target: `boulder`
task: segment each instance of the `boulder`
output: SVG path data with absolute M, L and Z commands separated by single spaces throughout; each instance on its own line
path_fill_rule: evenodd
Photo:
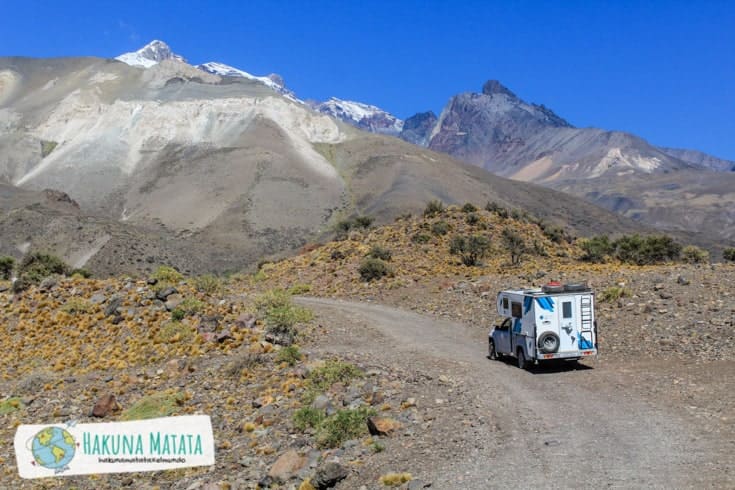
M 299 471 L 306 465 L 307 459 L 305 456 L 301 455 L 294 450 L 290 450 L 280 455 L 269 471 L 268 476 L 272 478 L 275 482 L 283 483 L 296 476 Z
M 318 468 L 311 483 L 318 490 L 326 489 L 334 487 L 337 483 L 345 479 L 349 474 L 347 468 L 337 463 L 331 462 L 323 465 Z
M 92 411 L 92 416 L 101 418 L 104 417 L 118 407 L 115 395 L 113 394 L 108 394 L 101 397 L 95 404 Z
M 368 429 L 371 435 L 378 436 L 390 435 L 402 427 L 399 421 L 386 417 L 376 417 L 369 417 L 367 420 Z

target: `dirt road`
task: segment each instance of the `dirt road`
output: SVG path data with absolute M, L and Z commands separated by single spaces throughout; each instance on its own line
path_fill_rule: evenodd
M 687 488 L 704 486 L 724 489 L 732 483 L 733 459 L 718 442 L 701 436 L 697 428 L 679 416 L 676 409 L 660 399 L 647 399 L 622 386 L 613 366 L 573 370 L 564 368 L 522 371 L 511 363 L 487 360 L 487 339 L 480 330 L 456 323 L 441 321 L 384 305 L 300 297 L 298 301 L 330 319 L 329 323 L 341 326 L 333 330 L 334 348 L 355 349 L 395 363 L 417 364 L 437 375 L 442 373 L 466 389 L 475 401 L 470 409 L 479 420 L 491 418 L 492 423 L 476 423 L 459 438 L 441 432 L 441 425 L 434 428 L 439 438 L 452 448 L 453 458 L 417 452 L 414 462 L 436 489 L 462 488 L 473 489 L 518 487 L 565 488 L 611 487 L 616 488 Z

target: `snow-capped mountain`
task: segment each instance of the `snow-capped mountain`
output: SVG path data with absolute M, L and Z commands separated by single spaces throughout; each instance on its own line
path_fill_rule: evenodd
M 273 73 L 267 76 L 259 76 L 253 75 L 243 70 L 218 62 L 213 61 L 197 65 L 196 68 L 211 74 L 222 76 L 244 78 L 259 81 L 269 87 L 293 100 L 297 100 L 294 94 L 285 87 L 285 83 L 283 79 L 280 75 Z
M 159 40 L 154 40 L 137 51 L 125 53 L 115 58 L 116 59 L 132 66 L 137 66 L 147 68 L 152 66 L 162 61 L 172 59 L 186 64 L 186 60 L 181 56 L 172 52 L 171 48 L 164 42 Z
M 396 135 L 400 134 L 403 128 L 404 121 L 389 113 L 375 106 L 353 101 L 343 100 L 333 97 L 325 102 L 311 104 L 314 109 L 322 113 L 327 114 L 340 119 L 358 128 L 381 134 Z

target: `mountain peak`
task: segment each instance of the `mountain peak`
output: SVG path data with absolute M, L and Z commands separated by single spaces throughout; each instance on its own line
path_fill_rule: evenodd
M 503 94 L 513 98 L 517 98 L 515 94 L 497 80 L 489 80 L 482 86 L 482 94 L 488 95 Z
M 187 62 L 183 57 L 173 52 L 168 44 L 160 40 L 154 40 L 149 43 L 137 51 L 133 52 L 125 53 L 115 58 L 132 66 L 139 66 L 147 68 L 165 60 L 174 60 L 185 63 Z
M 354 101 L 340 99 L 332 96 L 327 102 L 317 103 L 312 103 L 312 108 L 324 114 L 330 115 L 361 129 L 377 133 L 395 135 L 399 134 L 403 127 L 403 121 L 393 115 L 376 106 Z

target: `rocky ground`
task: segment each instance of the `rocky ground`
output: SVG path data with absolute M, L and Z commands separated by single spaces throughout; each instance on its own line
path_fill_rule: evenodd
M 446 251 L 449 235 L 432 234 L 432 223 L 445 220 L 453 231 L 467 231 L 465 215 L 457 213 L 431 220 L 406 219 L 393 226 L 353 233 L 344 240 L 306 249 L 297 257 L 261 268 L 257 274 L 226 279 L 180 277 L 165 269 L 157 277 L 108 279 L 56 278 L 16 295 L 0 282 L 0 316 L 6 353 L 0 371 L 0 488 L 158 488 L 162 489 L 293 488 L 488 488 L 515 485 L 519 461 L 526 461 L 524 486 L 580 487 L 580 481 L 614 487 L 727 487 L 733 476 L 735 399 L 732 391 L 735 307 L 735 266 L 715 264 L 636 267 L 617 264 L 590 265 L 577 261 L 578 248 L 552 241 L 533 224 L 513 223 L 543 254 L 526 256 L 519 266 L 510 266 L 498 238 L 506 223 L 483 213 L 479 224 L 492 238 L 494 250 L 479 267 L 465 267 Z M 158 400 L 162 415 L 202 413 L 212 416 L 217 454 L 215 467 L 163 472 L 20 481 L 11 443 L 15 427 L 22 423 L 115 421 L 129 418 L 143 400 Z M 542 284 L 553 279 L 568 282 L 587 280 L 596 291 L 601 356 L 573 370 L 569 364 L 523 372 L 508 363 L 485 360 L 487 331 L 495 320 L 494 297 L 500 288 Z M 368 284 L 359 278 L 359 262 L 376 244 L 390 249 L 393 274 Z M 289 311 L 288 322 L 298 333 L 273 327 L 284 319 L 273 312 L 283 306 Z M 295 295 L 322 298 L 293 300 L 273 288 L 285 288 Z

